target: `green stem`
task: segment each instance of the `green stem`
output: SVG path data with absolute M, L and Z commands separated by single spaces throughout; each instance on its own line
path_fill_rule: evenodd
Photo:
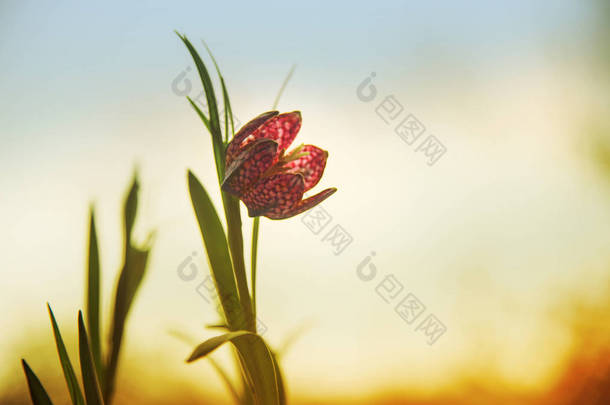
M 256 282 L 257 260 L 258 241 L 259 229 L 260 217 L 255 217 L 253 221 L 252 239 L 251 258 L 251 275 L 252 297 L 252 302 L 253 314 L 256 320 L 257 309 L 256 304 Z
M 223 192 L 222 197 L 227 223 L 229 248 L 231 255 L 241 306 L 244 313 L 244 329 L 255 332 L 255 324 L 251 300 L 248 287 L 247 280 L 243 246 L 242 225 L 239 203 L 238 199 Z

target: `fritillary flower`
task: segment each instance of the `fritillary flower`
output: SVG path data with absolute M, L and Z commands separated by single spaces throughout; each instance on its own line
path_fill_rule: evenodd
M 317 205 L 335 192 L 337 188 L 329 188 L 313 196 L 303 199 L 303 195 L 317 184 L 322 177 L 328 156 L 327 152 L 313 145 L 301 145 L 287 153 L 301 126 L 301 115 L 298 111 L 280 114 L 276 111 L 269 111 L 258 116 L 243 126 L 228 145 L 226 151 L 226 169 L 222 189 L 240 198 L 248 208 L 249 217 L 265 216 L 271 219 L 285 219 L 301 213 Z

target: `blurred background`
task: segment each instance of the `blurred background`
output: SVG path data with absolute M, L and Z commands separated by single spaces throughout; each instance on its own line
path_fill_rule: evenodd
M 89 204 L 95 204 L 103 275 L 104 314 L 109 314 L 115 277 L 121 264 L 121 203 L 135 168 L 141 179 L 140 210 L 135 234 L 142 242 L 151 228 L 157 232 L 149 270 L 130 317 L 117 388 L 117 403 L 231 403 L 225 387 L 208 362 L 184 363 L 193 346 L 175 338 L 176 331 L 198 342 L 215 334 L 203 327 L 218 320 L 213 307 L 199 294 L 208 269 L 186 185 L 186 169 L 191 168 L 220 204 L 209 136 L 184 96 L 199 97 L 201 89 L 190 56 L 173 30 L 184 32 L 203 53 L 202 38 L 211 46 L 226 79 L 236 120 L 242 123 L 269 109 L 290 67 L 298 65 L 278 107 L 282 111 L 301 110 L 304 124 L 295 143 L 313 143 L 331 152 L 319 190 L 335 185 L 340 191 L 321 205 L 330 220 L 324 229 L 316 229 L 305 215 L 282 221 L 261 220 L 258 284 L 259 318 L 273 347 L 292 342 L 282 357 L 291 403 L 468 404 L 607 404 L 610 397 L 610 11 L 607 1 L 413 2 L 308 2 L 304 3 L 140 2 L 8 2 L 0 3 L 0 226 L 0 306 L 0 404 L 30 403 L 19 360 L 25 356 L 56 401 L 68 401 L 44 304 L 51 302 L 74 361 L 76 357 L 75 313 L 82 308 Z M 194 281 L 182 281 L 176 270 L 191 255 L 199 270 Z M 414 121 L 426 129 L 416 140 L 400 138 L 396 128 Z M 415 320 L 401 317 L 400 305 L 415 297 L 423 310 Z M 227 347 L 212 356 L 231 367 Z M 362 269 L 377 269 L 372 280 L 363 280 Z M 245 220 L 245 234 L 249 236 L 251 220 Z

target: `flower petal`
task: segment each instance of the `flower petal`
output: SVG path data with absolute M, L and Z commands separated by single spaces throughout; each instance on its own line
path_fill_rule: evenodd
M 299 214 L 317 205 L 336 192 L 338 190 L 335 188 L 329 188 L 313 196 L 306 199 L 300 201 L 296 204 L 286 210 L 276 210 L 270 211 L 264 215 L 268 218 L 276 220 L 289 218 Z
M 268 120 L 250 135 L 253 139 L 264 138 L 272 139 L 278 142 L 279 150 L 286 150 L 293 141 L 300 129 L 302 121 L 300 112 L 298 111 L 280 114 Z
M 300 173 L 303 175 L 305 182 L 305 191 L 307 191 L 314 187 L 319 181 L 323 175 L 328 155 L 329 153 L 313 145 L 304 145 L 299 153 L 307 153 L 306 155 L 292 161 L 288 162 L 285 166 L 290 168 L 292 173 Z
M 235 135 L 227 147 L 226 154 L 226 165 L 229 166 L 232 161 L 236 158 L 245 145 L 241 145 L 245 139 L 267 121 L 272 118 L 278 115 L 278 111 L 270 111 L 261 114 L 242 126 L 240 130 Z
M 241 199 L 248 208 L 249 216 L 253 217 L 263 215 L 268 215 L 269 212 L 282 212 L 289 209 L 296 204 L 302 199 L 304 191 L 304 180 L 301 174 L 283 173 L 270 176 L 260 181 Z
M 222 189 L 226 192 L 233 194 L 239 197 L 247 193 L 250 188 L 258 181 L 262 173 L 275 163 L 277 154 L 278 145 L 275 141 L 268 139 L 259 139 L 241 150 L 239 154 L 226 169 Z

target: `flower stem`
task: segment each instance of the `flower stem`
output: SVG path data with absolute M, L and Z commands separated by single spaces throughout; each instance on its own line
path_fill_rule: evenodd
M 252 302 L 253 314 L 255 318 L 257 313 L 256 300 L 256 281 L 257 259 L 258 239 L 259 229 L 260 217 L 255 217 L 253 221 L 252 239 L 251 256 L 251 275 L 252 297 Z
M 255 325 L 252 305 L 247 282 L 243 245 L 242 225 L 239 202 L 236 198 L 223 192 L 223 202 L 227 223 L 229 248 L 233 264 L 234 273 L 237 285 L 241 306 L 243 313 L 243 329 L 255 332 Z

